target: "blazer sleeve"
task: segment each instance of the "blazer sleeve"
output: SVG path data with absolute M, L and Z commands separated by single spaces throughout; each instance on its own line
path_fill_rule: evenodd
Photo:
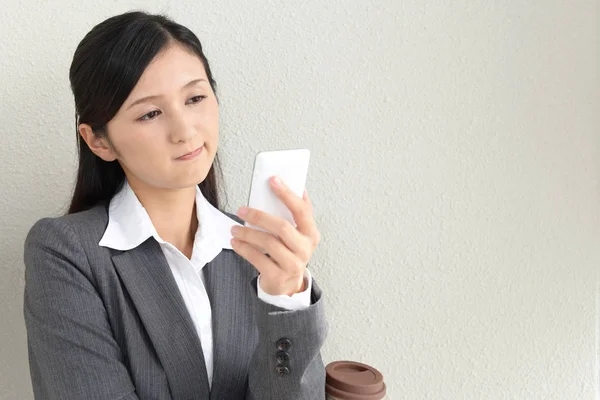
M 258 343 L 253 355 L 249 377 L 249 382 L 246 400 L 321 400 L 325 398 L 325 370 L 320 351 L 329 331 L 329 327 L 325 317 L 324 305 L 322 292 L 315 280 L 312 281 L 311 304 L 308 308 L 292 311 L 262 301 L 257 295 L 257 277 L 251 281 L 254 310 L 257 317 Z
M 46 218 L 37 222 L 31 229 L 25 241 L 24 252 L 25 273 L 24 312 L 27 334 L 28 351 L 31 377 L 35 399 L 52 400 L 76 399 L 101 400 L 137 400 L 134 387 L 124 363 L 121 351 L 113 337 L 103 302 L 95 288 L 93 278 L 86 255 L 73 230 L 67 222 L 58 218 Z

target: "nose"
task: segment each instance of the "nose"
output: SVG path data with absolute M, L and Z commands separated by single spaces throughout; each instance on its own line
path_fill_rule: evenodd
M 170 140 L 173 144 L 190 141 L 196 135 L 196 131 L 193 120 L 183 112 L 172 113 L 171 117 L 169 133 Z

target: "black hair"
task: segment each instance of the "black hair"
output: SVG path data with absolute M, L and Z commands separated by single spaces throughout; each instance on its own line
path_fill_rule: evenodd
M 182 46 L 200 59 L 203 64 L 209 83 L 216 97 L 216 84 L 199 40 L 192 31 L 163 15 L 150 14 L 142 11 L 132 11 L 108 18 L 94 27 L 82 40 L 76 48 L 69 72 L 70 83 L 75 102 L 78 149 L 78 170 L 73 194 L 67 214 L 83 211 L 100 204 L 108 205 L 111 199 L 125 182 L 125 174 L 118 161 L 106 162 L 92 152 L 77 130 L 81 123 L 89 124 L 97 137 L 108 139 L 107 123 L 114 117 L 140 78 L 146 68 L 158 53 L 174 43 Z M 199 184 L 202 193 L 213 206 L 219 209 L 218 176 L 222 179 L 218 155 L 215 155 L 213 163 L 204 181 Z

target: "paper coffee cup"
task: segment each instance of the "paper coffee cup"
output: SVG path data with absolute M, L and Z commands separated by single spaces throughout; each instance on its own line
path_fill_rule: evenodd
M 384 382 L 382 374 L 376 369 L 368 365 L 362 363 L 350 361 L 336 361 L 326 365 L 326 400 L 381 400 L 386 394 L 386 386 Z

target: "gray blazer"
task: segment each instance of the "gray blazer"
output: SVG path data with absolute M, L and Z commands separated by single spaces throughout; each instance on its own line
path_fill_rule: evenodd
M 210 389 L 200 340 L 159 244 L 152 237 L 131 251 L 119 251 L 98 246 L 108 222 L 107 208 L 99 205 L 87 211 L 55 218 L 45 218 L 35 223 L 28 235 L 24 246 L 25 276 L 24 311 L 27 333 L 30 370 L 35 398 L 47 400 L 95 399 L 126 400 L 238 400 L 324 399 L 325 372 L 320 350 L 328 331 L 321 290 L 313 280 L 311 307 L 300 311 L 289 311 L 260 301 L 256 291 L 257 269 L 231 250 L 224 250 L 203 269 L 211 302 L 214 339 L 214 378 Z M 226 214 L 239 222 L 238 216 Z

